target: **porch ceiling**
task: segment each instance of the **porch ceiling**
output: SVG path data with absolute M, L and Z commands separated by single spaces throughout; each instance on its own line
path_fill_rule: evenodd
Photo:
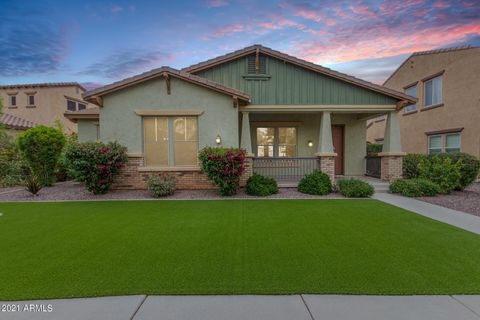
M 238 109 L 243 112 L 262 113 L 286 113 L 309 112 L 321 112 L 344 113 L 383 113 L 397 110 L 397 106 L 393 104 L 391 105 L 252 105 L 242 106 Z

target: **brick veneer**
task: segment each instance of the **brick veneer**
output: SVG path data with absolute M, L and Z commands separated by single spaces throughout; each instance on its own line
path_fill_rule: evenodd
M 381 179 L 387 181 L 391 181 L 402 178 L 402 174 L 403 156 L 382 156 L 381 159 Z
M 332 183 L 335 181 L 335 157 L 333 156 L 317 156 L 319 157 L 320 165 L 320 170 L 325 173 L 329 176 Z
M 159 175 L 165 172 L 175 176 L 177 189 L 192 190 L 211 189 L 215 189 L 216 187 L 200 170 L 180 171 L 139 171 L 138 168 L 143 166 L 144 161 L 144 157 L 129 157 L 129 160 L 125 167 L 122 169 L 113 186 L 114 189 L 146 189 L 148 177 L 151 175 Z M 252 158 L 247 156 L 245 163 L 245 171 L 240 180 L 240 186 L 245 186 L 247 179 L 252 175 Z

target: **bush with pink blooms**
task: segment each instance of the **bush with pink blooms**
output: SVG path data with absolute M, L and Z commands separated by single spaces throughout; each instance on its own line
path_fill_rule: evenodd
M 87 142 L 83 143 L 75 142 L 67 145 L 65 152 L 65 165 L 70 175 L 77 181 L 85 183 L 87 190 L 95 194 L 103 194 L 108 192 L 120 170 L 128 160 L 126 147 L 123 146 L 116 142 L 110 142 L 106 144 L 98 142 Z
M 228 196 L 236 194 L 238 190 L 241 176 L 245 170 L 244 163 L 245 165 L 245 151 L 242 149 L 218 147 L 206 147 L 200 151 L 199 156 L 202 168 L 202 172 L 206 174 L 208 178 L 216 184 L 221 195 Z

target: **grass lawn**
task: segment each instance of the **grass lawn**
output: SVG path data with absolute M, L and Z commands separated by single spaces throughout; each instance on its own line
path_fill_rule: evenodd
M 0 203 L 0 296 L 0 300 L 139 294 L 276 294 L 302 293 L 379 294 L 443 294 L 480 293 L 480 236 L 449 226 L 374 200 L 299 200 L 227 201 L 130 201 L 39 203 Z

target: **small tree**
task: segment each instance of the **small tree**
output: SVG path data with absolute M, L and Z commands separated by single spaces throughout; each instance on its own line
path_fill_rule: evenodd
M 22 134 L 17 139 L 17 144 L 22 156 L 27 162 L 31 169 L 33 174 L 39 177 L 40 180 L 44 186 L 53 186 L 55 170 L 66 140 L 64 134 L 60 131 L 56 129 L 43 126 L 38 126 L 28 130 Z
M 245 152 L 243 149 L 216 147 L 206 147 L 200 151 L 199 157 L 202 166 L 202 170 L 207 176 L 211 180 L 217 185 L 221 195 L 228 196 L 236 194 L 239 188 L 240 176 L 244 173 Z
M 110 142 L 106 144 L 98 142 L 87 142 L 83 143 L 73 142 L 68 144 L 65 153 L 65 163 L 69 173 L 75 180 L 85 183 L 87 190 L 95 194 L 103 194 L 108 192 L 116 177 L 120 172 L 120 170 L 128 160 L 126 147 L 122 146 L 116 142 Z

